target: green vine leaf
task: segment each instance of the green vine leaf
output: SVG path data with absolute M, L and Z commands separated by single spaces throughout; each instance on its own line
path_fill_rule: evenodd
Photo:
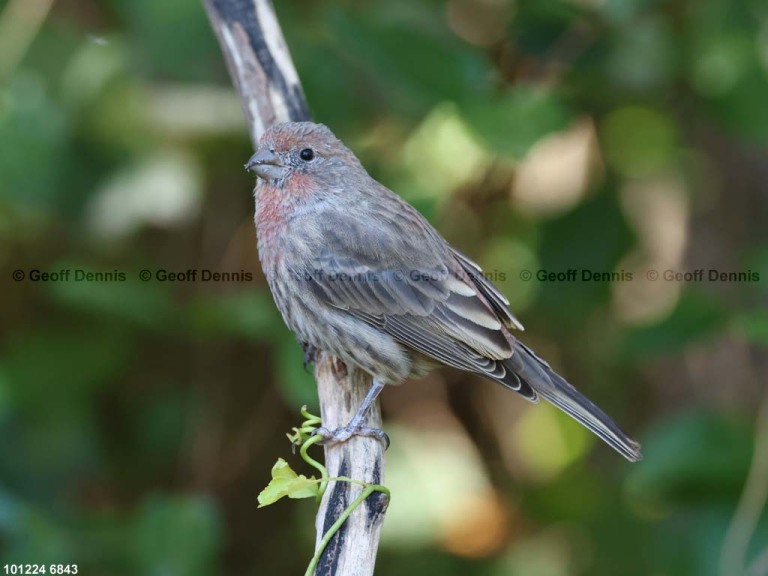
M 358 507 L 375 491 L 381 492 L 391 499 L 391 493 L 385 486 L 372 484 L 343 476 L 330 478 L 324 465 L 311 458 L 307 452 L 310 447 L 322 441 L 321 437 L 312 434 L 322 422 L 320 417 L 310 414 L 305 405 L 300 412 L 306 420 L 298 427 L 294 427 L 292 432 L 287 435 L 294 446 L 300 446 L 300 454 L 303 460 L 320 472 L 320 479 L 298 475 L 283 458 L 279 458 L 271 470 L 272 480 L 258 496 L 259 508 L 267 506 L 286 496 L 295 499 L 314 497 L 319 502 L 329 481 L 349 482 L 363 487 L 361 494 L 344 510 L 334 524 L 325 533 L 304 576 L 310 576 L 314 573 L 320 558 L 330 540 L 340 529 L 354 510 Z
M 318 480 L 313 477 L 307 478 L 303 475 L 298 475 L 283 458 L 279 458 L 271 470 L 272 480 L 262 491 L 258 496 L 259 508 L 267 506 L 286 496 L 293 499 L 310 498 L 316 498 L 319 493 L 319 487 Z

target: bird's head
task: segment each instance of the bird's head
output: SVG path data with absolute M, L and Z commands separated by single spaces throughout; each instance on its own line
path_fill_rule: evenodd
M 289 122 L 275 125 L 266 131 L 259 142 L 258 150 L 245 165 L 246 169 L 252 171 L 265 182 L 281 187 L 293 183 L 298 184 L 308 179 L 312 179 L 321 181 L 326 177 L 332 177 L 336 171 L 345 167 L 359 167 L 359 163 L 353 153 L 342 144 L 326 126 L 309 122 Z

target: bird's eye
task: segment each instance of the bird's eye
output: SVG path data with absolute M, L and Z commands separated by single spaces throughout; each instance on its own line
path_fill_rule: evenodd
M 300 151 L 299 155 L 302 160 L 306 161 L 310 161 L 314 158 L 314 154 L 313 150 L 309 148 L 305 148 Z

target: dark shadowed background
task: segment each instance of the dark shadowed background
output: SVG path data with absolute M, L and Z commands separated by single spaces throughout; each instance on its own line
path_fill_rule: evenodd
M 768 486 L 768 11 L 764 0 L 481 0 L 356 2 L 279 0 L 277 9 L 315 118 L 327 124 L 359 155 L 372 174 L 418 207 L 452 243 L 479 261 L 508 297 L 527 329 L 524 339 L 644 444 L 645 460 L 633 466 L 549 405 L 533 406 L 495 384 L 448 369 L 382 394 L 387 429 L 392 439 L 386 476 L 394 495 L 384 529 L 377 574 L 405 576 L 737 575 L 768 575 L 768 517 L 761 515 Z M 310 501 L 286 501 L 258 511 L 256 499 L 279 455 L 309 474 L 284 438 L 304 403 L 317 407 L 313 379 L 302 368 L 302 352 L 276 312 L 258 264 L 253 223 L 253 179 L 241 167 L 252 152 L 238 101 L 200 3 L 186 0 L 8 0 L 0 9 L 0 562 L 77 563 L 84 575 L 302 574 L 312 552 L 314 507 Z M 240 281 L 203 281 L 203 271 L 241 273 Z M 197 269 L 197 279 L 163 277 Z

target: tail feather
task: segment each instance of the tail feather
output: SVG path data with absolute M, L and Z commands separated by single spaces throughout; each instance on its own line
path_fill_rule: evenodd
M 541 396 L 585 426 L 630 461 L 637 461 L 642 459 L 640 444 L 628 437 L 609 416 L 554 371 L 545 361 L 540 358 L 529 348 L 518 341 L 515 345 L 515 352 L 511 358 L 505 361 L 508 373 L 504 380 L 510 379 L 509 383 L 502 381 L 501 383 L 508 386 L 514 382 L 522 382 L 523 386 L 518 385 L 519 388 L 532 390 L 533 394 L 524 394 L 529 400 L 536 401 L 537 396 Z

